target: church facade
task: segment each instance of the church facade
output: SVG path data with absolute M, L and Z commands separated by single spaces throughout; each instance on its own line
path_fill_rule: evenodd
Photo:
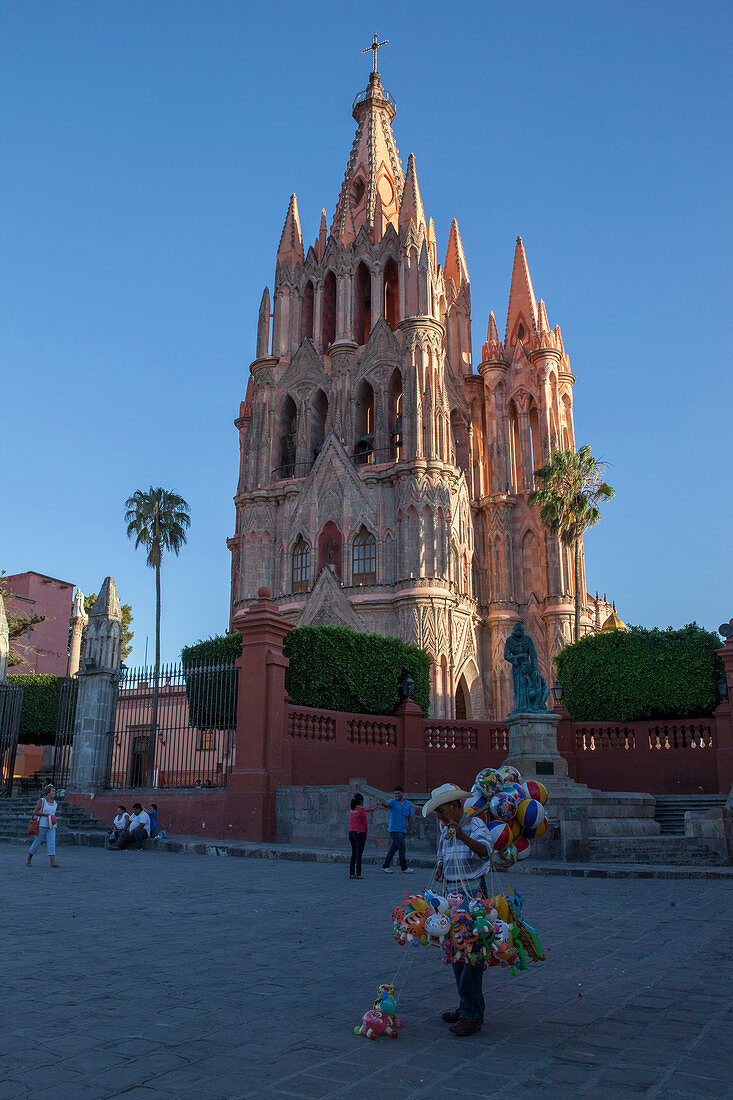
M 238 420 L 240 459 L 235 533 L 232 539 L 231 616 L 255 600 L 259 586 L 269 586 L 281 613 L 293 624 L 327 624 L 392 635 L 427 649 L 433 659 L 431 712 L 434 717 L 502 718 L 511 708 L 511 671 L 504 658 L 505 640 L 520 619 L 536 643 L 540 667 L 549 685 L 554 682 L 552 658 L 572 637 L 573 573 L 570 552 L 544 531 L 536 511 L 527 505 L 535 471 L 556 448 L 574 447 L 573 377 L 559 327 L 551 328 L 544 303 L 536 300 L 522 242 L 517 238 L 503 340 L 491 312 L 480 364 L 472 360 L 470 279 L 457 222 L 452 220 L 444 263 L 439 262 L 433 220 L 426 216 L 412 154 L 404 172 L 392 130 L 396 107 L 375 69 L 353 106 L 356 132 L 331 226 L 323 210 L 318 239 L 305 250 L 295 195 L 291 197 L 277 254 L 273 295 L 265 288 L 259 311 L 256 354 Z M 583 631 L 598 629 L 610 609 L 604 601 L 584 599 Z

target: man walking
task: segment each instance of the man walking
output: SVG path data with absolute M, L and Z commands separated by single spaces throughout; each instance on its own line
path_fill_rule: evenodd
M 389 808 L 388 830 L 392 843 L 385 857 L 383 868 L 384 873 L 392 873 L 391 864 L 393 857 L 398 854 L 401 869 L 403 873 L 413 873 L 413 868 L 407 866 L 406 849 L 406 840 L 412 836 L 412 826 L 413 808 L 411 803 L 404 798 L 404 789 L 396 785 L 393 798 L 381 804 L 381 808 Z

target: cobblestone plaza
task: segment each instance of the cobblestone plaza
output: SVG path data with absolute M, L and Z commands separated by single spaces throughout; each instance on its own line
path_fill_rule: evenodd
M 580 1096 L 719 1097 L 732 1095 L 730 882 L 698 879 L 607 879 L 531 876 L 517 878 L 528 921 L 538 926 L 549 960 L 516 977 L 493 969 L 484 976 L 488 1015 L 482 1033 L 466 1039 L 453 1038 L 439 1016 L 456 1001 L 452 974 L 434 949 L 400 948 L 391 938 L 390 913 L 406 887 L 421 890 L 426 871 L 407 879 L 367 866 L 364 881 L 349 881 L 344 865 L 61 848 L 61 871 L 50 872 L 44 850 L 26 870 L 23 846 L 0 846 L 3 961 L 3 1026 L 0 1035 L 0 1100 L 15 1097 L 74 1100 L 108 1097 L 363 1097 L 453 1097 Z M 374 998 L 378 982 L 390 979 L 408 950 L 411 961 L 397 1009 L 405 1024 L 398 1040 L 370 1042 L 352 1031 Z

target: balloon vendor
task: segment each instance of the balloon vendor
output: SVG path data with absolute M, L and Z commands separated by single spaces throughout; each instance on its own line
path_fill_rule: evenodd
M 423 807 L 422 814 L 426 817 L 433 811 L 443 826 L 438 847 L 438 860 L 435 877 L 438 882 L 444 882 L 448 901 L 454 894 L 462 909 L 479 894 L 483 897 L 489 896 L 484 876 L 489 868 L 491 841 L 486 823 L 477 814 L 465 816 L 461 801 L 471 794 L 454 784 L 446 783 L 432 791 L 431 797 Z M 474 965 L 463 959 L 452 963 L 459 997 L 458 1011 L 445 1011 L 442 1019 L 451 1025 L 450 1030 L 460 1038 L 479 1032 L 483 1023 L 485 1004 L 482 987 L 484 967 L 483 958 Z

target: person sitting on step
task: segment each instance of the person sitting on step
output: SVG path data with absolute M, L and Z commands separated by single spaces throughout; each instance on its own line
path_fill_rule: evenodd
M 140 803 L 135 803 L 132 808 L 133 812 L 131 816 L 127 827 L 118 839 L 116 847 L 121 850 L 125 850 L 130 845 L 135 844 L 139 852 L 143 850 L 144 842 L 150 835 L 151 822 L 149 816 Z

